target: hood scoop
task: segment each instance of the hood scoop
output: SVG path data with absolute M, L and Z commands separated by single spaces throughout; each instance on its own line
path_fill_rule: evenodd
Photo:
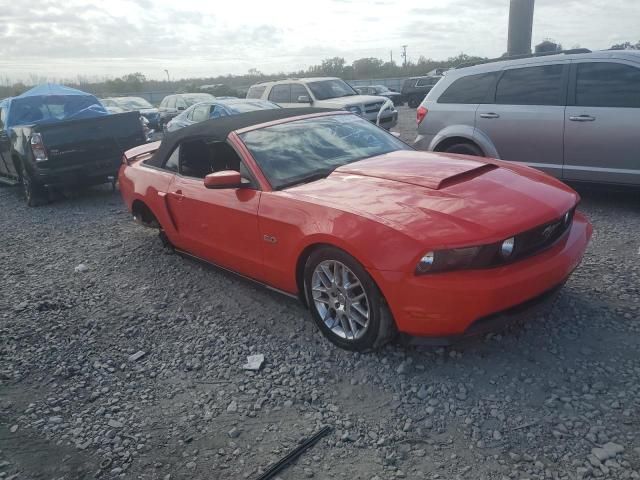
M 453 155 L 411 151 L 398 151 L 346 165 L 335 170 L 335 171 L 343 174 L 365 176 L 410 184 L 436 190 L 469 180 L 499 167 L 491 163 L 478 159 Z

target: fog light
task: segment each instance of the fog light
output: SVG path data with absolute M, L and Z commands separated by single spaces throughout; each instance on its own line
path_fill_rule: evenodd
M 501 247 L 501 253 L 502 257 L 506 259 L 507 258 L 511 256 L 514 250 L 515 244 L 515 239 L 516 238 L 512 237 L 502 242 Z
M 435 252 L 427 252 L 421 259 L 417 267 L 418 273 L 424 273 L 429 271 L 433 265 L 435 258 Z

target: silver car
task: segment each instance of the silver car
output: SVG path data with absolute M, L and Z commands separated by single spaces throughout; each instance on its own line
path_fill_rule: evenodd
M 449 71 L 428 95 L 417 110 L 418 130 L 415 146 L 419 149 L 491 157 L 528 164 L 567 181 L 579 181 L 640 186 L 640 51 L 610 51 L 592 52 L 581 50 L 573 53 L 529 57 L 517 60 L 499 61 Z
M 167 123 L 166 128 L 167 132 L 172 132 L 184 127 L 210 119 L 228 116 L 257 110 L 274 109 L 281 108 L 277 105 L 268 101 L 240 99 L 232 97 L 217 97 L 215 101 L 202 102 L 191 106 L 175 117 Z

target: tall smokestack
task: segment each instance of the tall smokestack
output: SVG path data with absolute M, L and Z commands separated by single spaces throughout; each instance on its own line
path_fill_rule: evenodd
M 509 56 L 527 54 L 531 54 L 532 31 L 534 4 L 535 0 L 511 0 L 510 5 L 508 39 L 508 46 L 507 51 Z

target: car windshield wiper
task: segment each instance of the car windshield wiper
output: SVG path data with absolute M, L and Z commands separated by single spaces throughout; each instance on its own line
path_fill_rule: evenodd
M 292 181 L 281 185 L 275 189 L 280 190 L 287 188 L 297 185 L 306 183 L 310 183 L 328 177 L 337 167 L 332 168 L 323 170 L 304 177 Z

